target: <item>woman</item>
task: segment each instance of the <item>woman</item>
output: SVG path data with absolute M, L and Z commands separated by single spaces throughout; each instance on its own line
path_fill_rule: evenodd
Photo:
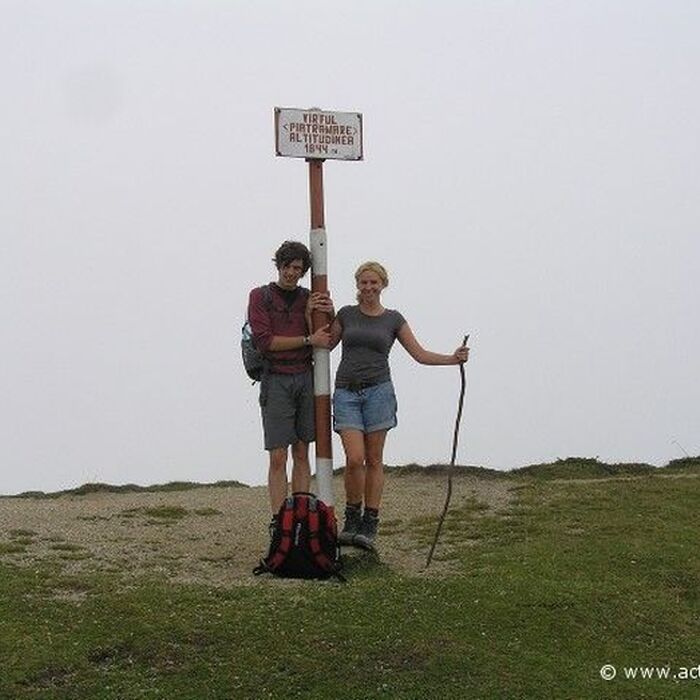
M 424 349 L 416 339 L 409 325 L 399 311 L 384 308 L 381 302 L 381 293 L 388 285 L 388 273 L 378 262 L 365 262 L 355 272 L 358 305 L 342 307 L 331 326 L 331 348 L 342 340 L 342 358 L 336 374 L 333 400 L 334 430 L 340 434 L 346 458 L 345 478 L 346 504 L 344 525 L 339 537 L 340 544 L 351 544 L 365 548 L 373 548 L 376 536 L 384 481 L 383 452 L 387 431 L 397 425 L 397 405 L 387 357 L 396 338 L 417 362 L 428 365 L 454 365 L 467 361 L 469 349 L 462 345 L 452 354 L 440 354 Z

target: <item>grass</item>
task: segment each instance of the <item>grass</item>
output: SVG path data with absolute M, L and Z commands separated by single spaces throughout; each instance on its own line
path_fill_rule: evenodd
M 658 468 L 646 463 L 619 463 L 611 464 L 600 461 L 596 458 L 571 457 L 550 463 L 532 465 L 512 470 L 508 474 L 512 477 L 530 476 L 540 479 L 584 479 L 607 478 L 611 476 L 639 476 L 644 474 L 661 473 L 700 473 L 700 457 L 689 457 L 672 461 L 663 467 Z
M 53 550 L 71 552 L 77 552 L 85 549 L 79 545 L 63 542 L 59 542 L 61 543 L 56 543 L 49 546 L 49 549 Z
M 189 511 L 185 508 L 181 506 L 164 504 L 152 507 L 139 507 L 122 510 L 118 515 L 122 518 L 130 519 L 140 516 L 146 516 L 152 518 L 152 523 L 155 524 L 166 522 L 174 522 L 182 519 L 192 514 L 202 517 L 208 517 L 221 514 L 220 510 L 208 507 Z M 92 515 L 90 519 L 96 518 Z
M 542 478 L 537 472 L 511 477 L 516 498 L 505 513 L 495 514 L 473 499 L 449 513 L 442 536 L 450 543 L 450 573 L 403 577 L 373 558 L 353 557 L 346 568 L 349 584 L 267 580 L 226 589 L 172 584 L 155 577 L 131 580 L 126 587 L 115 574 L 67 575 L 58 564 L 45 563 L 21 569 L 0 563 L 0 698 L 53 700 L 66 699 L 207 698 L 406 698 L 698 698 L 700 680 L 624 679 L 624 666 L 671 666 L 671 673 L 700 664 L 700 556 L 698 549 L 700 483 L 693 463 L 677 469 L 631 472 L 587 478 Z M 426 550 L 437 521 L 432 517 L 412 524 Z M 618 678 L 607 683 L 598 674 L 603 663 L 617 666 Z
M 222 487 L 226 488 L 233 487 L 248 488 L 246 484 L 232 480 L 223 480 L 212 483 L 179 482 L 170 482 L 163 484 L 156 484 L 144 486 L 134 484 L 116 485 L 95 482 L 87 483 L 72 489 L 68 489 L 55 492 L 30 491 L 10 496 L 12 498 L 33 498 L 52 499 L 67 495 L 82 496 L 97 493 L 149 493 L 178 492 L 199 489 Z

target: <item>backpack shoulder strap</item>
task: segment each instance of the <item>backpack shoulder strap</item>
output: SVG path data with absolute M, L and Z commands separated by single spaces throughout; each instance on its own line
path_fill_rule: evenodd
M 261 290 L 263 302 L 266 308 L 266 309 L 270 310 L 272 306 L 272 298 L 271 283 L 267 283 L 269 284 L 264 285 L 258 288 Z
M 262 298 L 262 302 L 266 310 L 269 311 L 272 309 L 272 293 L 270 287 L 271 283 L 257 287 L 252 290 L 254 292 L 260 292 Z
M 279 523 L 281 530 L 281 536 L 279 544 L 276 549 L 267 560 L 266 563 L 268 570 L 274 571 L 282 565 L 288 554 L 291 549 L 292 543 L 292 531 L 294 523 L 294 502 L 291 497 L 286 499 L 283 509 L 280 514 Z
M 320 543 L 320 521 L 318 505 L 318 501 L 314 498 L 309 498 L 308 526 L 309 536 L 309 547 L 316 563 L 320 568 L 335 575 L 339 574 L 339 568 L 323 550 Z

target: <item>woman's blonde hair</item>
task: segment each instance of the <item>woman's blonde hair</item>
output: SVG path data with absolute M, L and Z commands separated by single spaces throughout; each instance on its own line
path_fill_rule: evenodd
M 373 261 L 368 261 L 361 264 L 357 269 L 355 273 L 355 279 L 358 284 L 360 276 L 365 272 L 370 271 L 378 275 L 382 282 L 383 288 L 387 287 L 389 283 L 389 279 L 387 271 L 379 262 Z M 360 301 L 360 294 L 358 291 L 357 296 L 357 300 Z
M 383 284 L 384 289 L 388 286 L 389 282 L 388 274 L 383 265 L 375 261 L 368 261 L 361 264 L 357 269 L 355 273 L 355 279 L 358 283 L 360 277 L 364 272 L 369 271 L 373 272 L 379 276 Z

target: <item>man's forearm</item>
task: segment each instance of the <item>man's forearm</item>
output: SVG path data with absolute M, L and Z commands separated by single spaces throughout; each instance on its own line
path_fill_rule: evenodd
M 293 336 L 289 337 L 285 336 L 273 336 L 273 337 L 268 347 L 268 351 L 275 352 L 299 349 L 310 344 L 309 341 L 309 336 Z

